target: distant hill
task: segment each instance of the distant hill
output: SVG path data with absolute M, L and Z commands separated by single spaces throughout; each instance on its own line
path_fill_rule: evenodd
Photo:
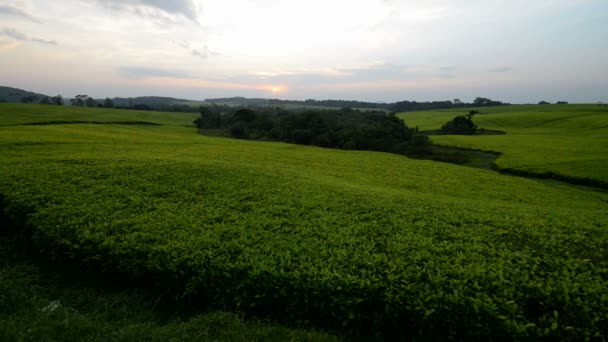
M 124 107 L 129 107 L 137 105 L 145 105 L 153 107 L 171 106 L 178 105 L 190 105 L 197 106 L 203 103 L 202 101 L 195 101 L 191 100 L 174 98 L 170 97 L 148 96 L 144 96 L 140 97 L 134 97 L 126 98 L 116 97 L 111 99 L 115 106 Z M 99 99 L 98 102 L 103 103 L 103 99 Z
M 15 88 L 3 86 L 0 86 L 0 102 L 19 103 L 24 96 L 34 96 L 39 100 L 48 96 L 46 95 Z
M 141 110 L 179 111 L 188 112 L 198 110 L 198 106 L 208 106 L 212 104 L 242 107 L 279 106 L 288 109 L 304 109 L 312 107 L 321 108 L 351 108 L 363 110 L 378 110 L 398 112 L 405 112 L 442 109 L 452 109 L 472 107 L 487 107 L 509 105 L 502 102 L 479 97 L 472 103 L 466 103 L 459 101 L 434 101 L 430 102 L 404 101 L 392 103 L 383 103 L 348 100 L 322 100 L 308 99 L 303 101 L 297 100 L 286 100 L 266 98 L 253 98 L 237 97 L 208 99 L 201 101 L 158 96 L 125 97 L 115 97 L 111 99 L 115 107 L 127 108 L 146 107 Z M 24 96 L 34 96 L 33 104 L 48 96 L 20 89 L 0 86 L 0 102 L 20 102 Z M 105 99 L 96 99 L 98 104 L 103 104 Z M 64 104 L 70 104 L 69 98 L 64 98 Z
M 256 98 L 234 97 L 229 98 L 224 98 L 206 99 L 205 102 L 210 103 L 237 106 L 266 106 L 270 105 L 275 106 L 286 106 L 309 107 L 323 107 L 342 108 L 346 107 L 368 109 L 389 109 L 389 104 L 383 103 L 366 102 L 345 100 L 318 100 L 310 99 L 302 101 L 294 100 L 285 100 L 265 98 Z

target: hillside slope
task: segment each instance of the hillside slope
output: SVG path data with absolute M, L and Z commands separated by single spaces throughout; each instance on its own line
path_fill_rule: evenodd
M 506 135 L 479 135 L 471 136 L 437 135 L 431 137 L 434 142 L 441 145 L 501 152 L 502 156 L 496 162 L 497 168 L 517 170 L 539 174 L 553 173 L 575 178 L 586 179 L 608 184 L 608 107 L 596 105 L 534 105 L 487 108 L 480 109 L 481 114 L 474 116 L 474 120 L 480 128 L 504 131 Z M 457 115 L 467 114 L 468 110 L 453 111 L 444 110 L 406 113 L 399 116 L 411 127 L 418 126 L 421 131 L 437 129 Z
M 25 96 L 34 96 L 40 99 L 48 96 L 46 95 L 15 88 L 3 86 L 0 86 L 0 103 L 4 102 L 13 103 L 17 103 L 21 102 L 21 98 Z
M 193 121 L 200 115 L 197 113 L 171 113 L 99 108 L 92 108 L 69 106 L 58 106 L 31 104 L 0 104 L 0 126 L 17 125 L 24 125 L 68 123 L 88 123 L 143 123 L 169 125 L 186 126 L 194 127 Z

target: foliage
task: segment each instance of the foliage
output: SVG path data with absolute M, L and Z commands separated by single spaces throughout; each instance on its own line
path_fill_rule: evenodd
M 400 112 L 409 111 L 456 108 L 461 108 L 475 106 L 486 106 L 507 105 L 499 101 L 494 101 L 483 98 L 478 98 L 477 102 L 471 103 L 465 103 L 458 99 L 442 101 L 423 102 L 411 101 L 401 101 L 394 103 L 380 103 L 353 101 L 337 100 L 318 100 L 310 99 L 303 101 L 256 98 L 233 97 L 227 98 L 208 99 L 204 101 L 213 104 L 228 104 L 234 106 L 241 107 L 245 106 L 252 107 L 260 107 L 279 106 L 284 108 L 291 106 L 312 109 L 319 107 L 326 109 L 333 108 L 356 108 L 361 109 L 384 110 Z
M 30 103 L 33 103 L 37 101 L 37 96 L 33 95 L 26 95 L 22 97 L 21 98 L 20 102 L 26 104 Z
M 441 131 L 443 134 L 460 135 L 471 135 L 475 134 L 477 130 L 477 126 L 472 120 L 472 114 L 465 116 L 459 115 L 450 121 L 446 123 L 441 127 Z
M 63 104 L 63 99 L 61 95 L 57 95 L 57 96 L 51 98 L 52 104 L 60 106 L 64 105 Z
M 241 139 L 255 139 L 274 140 L 305 145 L 345 149 L 370 150 L 403 153 L 407 151 L 408 142 L 415 133 L 394 115 L 381 112 L 362 111 L 345 108 L 339 111 L 333 110 L 307 110 L 298 112 L 285 110 L 278 108 L 239 108 L 226 111 L 226 108 L 216 107 L 201 107 L 201 115 L 194 123 L 201 129 L 224 129 L 230 136 Z M 416 143 L 419 149 L 427 140 L 418 139 Z
M 509 104 L 498 101 L 494 101 L 486 98 L 477 97 L 473 103 L 465 103 L 458 99 L 454 99 L 453 101 L 439 101 L 427 102 L 405 101 L 398 102 L 394 104 L 389 105 L 390 110 L 397 112 L 402 112 L 421 111 L 428 110 L 447 109 L 456 108 L 479 107 L 498 106 L 507 105 Z
M 322 100 L 308 99 L 304 101 L 261 98 L 230 97 L 232 98 L 217 98 L 204 100 L 207 103 L 219 105 L 222 104 L 229 104 L 235 106 L 265 107 L 272 106 L 282 106 L 317 107 L 324 107 L 343 108 L 347 107 L 352 108 L 381 109 L 387 109 L 388 105 L 381 103 L 376 103 L 356 101 L 340 100 Z
M 160 295 L 138 289 L 126 289 L 100 285 L 99 279 L 83 279 L 80 273 L 52 271 L 22 256 L 16 257 L 20 249 L 18 243 L 2 234 L 0 240 L 0 340 L 7 341 L 196 341 L 204 340 L 225 341 L 336 341 L 338 339 L 320 332 L 290 329 L 261 322 L 246 322 L 235 314 L 223 312 L 204 313 L 185 318 L 170 310 L 170 304 Z
M 267 316 L 287 322 L 341 328 L 355 335 L 378 334 L 386 339 L 463 340 L 601 340 L 607 338 L 608 302 L 608 260 L 607 194 L 564 185 L 557 185 L 447 164 L 413 160 L 393 154 L 335 150 L 285 144 L 204 137 L 181 125 L 182 114 L 145 113 L 173 126 L 72 125 L 0 126 L 0 193 L 5 194 L 5 209 L 12 221 L 26 224 L 22 234 L 29 237 L 33 246 L 56 264 L 70 261 L 97 273 L 137 280 L 204 307 L 237 310 L 248 316 Z M 31 106 L 14 106 L 9 115 L 0 116 L 3 123 L 41 119 L 30 112 L 18 118 L 10 117 Z M 113 115 L 114 111 L 78 108 L 83 118 Z M 39 105 L 43 110 L 58 109 Z
M 77 95 L 76 97 L 70 100 L 72 106 L 87 107 L 98 107 L 98 103 L 93 98 L 88 96 L 89 95 Z
M 51 99 L 47 96 L 48 97 L 44 97 L 39 103 L 40 104 L 46 105 L 50 105 L 52 104 Z
M 481 97 L 478 97 L 474 100 L 473 105 L 475 107 L 483 107 L 498 106 L 509 105 L 499 101 L 495 101 L 490 99 Z
M 110 98 L 106 98 L 104 101 L 103 106 L 105 108 L 114 108 L 114 104 L 112 100 Z
M 198 128 L 205 129 L 209 128 L 210 129 L 216 129 L 221 128 L 222 124 L 221 117 L 221 113 L 219 110 L 200 106 L 200 117 L 195 120 L 194 123 Z

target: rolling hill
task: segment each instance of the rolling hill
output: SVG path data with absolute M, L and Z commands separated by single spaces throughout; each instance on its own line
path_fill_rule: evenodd
M 65 113 L 46 106 L 0 105 L 0 195 L 13 231 L 55 264 L 74 265 L 103 274 L 117 282 L 127 279 L 160 288 L 202 310 L 233 310 L 247 317 L 269 318 L 282 323 L 334 329 L 350 336 L 374 336 L 389 339 L 485 339 L 498 336 L 518 340 L 566 338 L 576 340 L 607 337 L 608 305 L 608 258 L 608 193 L 564 184 L 504 175 L 492 171 L 408 158 L 388 153 L 334 150 L 270 142 L 245 141 L 199 135 L 182 114 L 144 113 L 129 111 L 77 108 Z M 159 125 L 127 125 L 120 122 L 151 121 Z
M 0 102 L 17 103 L 21 102 L 21 98 L 25 96 L 34 96 L 40 99 L 48 96 L 46 95 L 15 88 L 3 86 L 0 86 Z
M 495 163 L 498 169 L 544 176 L 556 175 L 579 180 L 589 180 L 595 184 L 608 185 L 608 159 L 605 154 L 608 149 L 608 107 L 604 105 L 524 105 L 520 106 L 497 107 L 478 109 L 482 113 L 474 116 L 474 120 L 480 128 L 503 131 L 506 135 L 432 135 L 432 141 L 438 144 L 462 148 L 500 152 L 502 154 Z M 421 130 L 435 130 L 457 115 L 467 114 L 471 109 L 404 113 L 399 116 L 411 127 L 417 127 Z

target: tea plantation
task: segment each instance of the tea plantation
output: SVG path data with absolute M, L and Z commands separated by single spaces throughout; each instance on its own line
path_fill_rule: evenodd
M 602 340 L 608 337 L 608 193 L 599 190 L 499 174 L 492 171 L 421 160 L 385 153 L 334 150 L 280 143 L 247 141 L 200 136 L 184 114 L 117 111 L 18 105 L 0 105 L 0 168 L 0 195 L 14 234 L 26 239 L 35 250 L 57 265 L 77 265 L 122 281 L 133 281 L 162 289 L 203 310 L 230 310 L 248 317 L 260 317 L 291 325 L 333 329 L 348 337 L 429 340 L 447 338 L 509 340 Z M 122 125 L 118 122 L 150 121 L 160 125 Z M 606 178 L 599 168 L 593 175 Z
M 503 154 L 496 162 L 497 168 L 539 175 L 548 175 L 555 174 L 573 178 L 586 179 L 594 183 L 608 186 L 608 158 L 606 157 L 608 149 L 608 106 L 602 105 L 530 105 L 481 108 L 474 108 L 482 113 L 473 117 L 474 122 L 481 128 L 506 132 L 506 135 L 482 135 L 468 136 L 442 135 L 432 136 L 433 142 L 442 145 L 499 152 Z M 467 114 L 470 109 L 403 113 L 399 115 L 411 127 L 418 126 L 420 130 L 430 130 L 437 129 L 457 115 Z

